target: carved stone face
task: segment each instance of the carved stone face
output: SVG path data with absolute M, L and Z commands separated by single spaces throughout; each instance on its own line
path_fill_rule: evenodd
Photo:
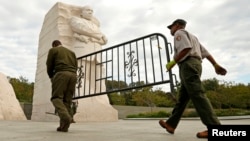
M 88 20 L 92 20 L 91 19 L 93 15 L 93 9 L 91 7 L 87 6 L 86 6 L 82 8 L 82 11 L 81 16 L 86 19 Z

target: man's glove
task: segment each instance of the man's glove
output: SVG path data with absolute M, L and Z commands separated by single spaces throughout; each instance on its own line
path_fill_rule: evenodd
M 214 64 L 215 72 L 220 75 L 226 75 L 227 71 L 226 69 L 217 64 Z
M 166 64 L 167 71 L 171 70 L 171 68 L 175 66 L 176 63 L 175 60 L 172 60 Z

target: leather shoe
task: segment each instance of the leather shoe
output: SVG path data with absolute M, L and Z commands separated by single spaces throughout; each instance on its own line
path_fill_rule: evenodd
M 68 132 L 68 129 L 63 130 L 61 127 L 58 127 L 57 130 L 59 132 Z
M 165 128 L 168 133 L 173 134 L 174 134 L 175 128 L 172 127 L 164 121 L 163 120 L 159 120 L 159 123 L 162 128 Z
M 199 132 L 195 135 L 199 138 L 208 138 L 208 130 L 204 130 L 206 131 Z
M 60 125 L 57 129 L 58 132 L 68 132 L 68 129 L 70 126 L 71 121 L 70 123 L 71 120 L 62 120 L 61 122 L 60 120 Z

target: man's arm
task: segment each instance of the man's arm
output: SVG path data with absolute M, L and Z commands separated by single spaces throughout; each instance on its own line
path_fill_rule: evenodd
M 187 48 L 183 49 L 177 56 L 175 56 L 173 60 L 172 60 L 166 64 L 167 71 L 171 70 L 175 65 L 177 63 L 185 56 L 186 56 L 186 55 L 190 50 L 192 48 Z
M 186 56 L 191 49 L 192 48 L 186 48 L 182 50 L 178 55 L 174 57 L 175 62 L 177 63 L 185 56 Z
M 87 27 L 88 26 L 84 25 L 88 23 L 84 23 L 75 17 L 72 17 L 70 20 L 70 24 L 73 31 L 81 35 L 83 35 L 94 38 L 98 40 L 101 40 L 103 35 L 102 33 L 96 33 Z
M 50 79 L 51 78 L 53 77 L 54 66 L 53 55 L 53 54 L 51 50 L 50 49 L 47 57 L 46 65 L 47 67 L 47 73 Z
M 218 64 L 217 63 L 213 57 L 214 56 L 210 55 L 206 57 L 209 61 L 214 67 L 215 68 L 215 72 L 219 75 L 226 75 L 227 71 L 226 69 L 222 67 Z

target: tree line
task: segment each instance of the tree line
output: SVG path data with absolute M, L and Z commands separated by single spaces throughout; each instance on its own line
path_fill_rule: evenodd
M 9 82 L 12 86 L 14 90 L 16 96 L 19 102 L 30 103 L 32 103 L 33 97 L 34 83 L 32 82 L 31 84 L 28 80 L 28 79 L 22 76 L 21 76 L 18 78 L 12 78 L 8 76 L 7 79 L 8 77 Z
M 214 108 L 219 109 L 235 108 L 246 109 L 250 109 L 250 84 L 247 85 L 239 83 L 237 84 L 232 82 L 220 81 L 215 78 L 207 79 L 202 81 L 204 89 Z M 174 94 L 167 93 L 159 88 L 155 89 L 150 86 L 116 93 L 112 93 L 108 95 L 109 100 L 111 105 L 122 105 L 137 106 L 160 107 L 173 107 L 175 103 L 175 100 L 178 96 L 178 92 L 179 86 L 177 86 Z M 15 78 L 7 77 L 14 90 L 17 98 L 21 102 L 32 103 L 34 90 L 34 82 L 30 82 L 24 77 L 20 76 L 19 78 Z M 122 81 L 110 81 L 106 80 L 106 87 L 107 91 L 112 89 L 125 88 L 131 85 L 140 85 L 145 82 L 138 82 L 131 84 L 127 84 Z M 192 103 L 190 102 L 188 107 L 193 107 Z
M 221 81 L 220 81 L 215 78 L 211 78 L 213 79 L 207 79 L 202 81 L 204 89 L 214 108 L 219 109 L 233 108 L 250 109 L 250 85 L 240 84 L 242 83 L 236 84 L 231 82 Z M 175 103 L 175 99 L 177 99 L 179 86 L 177 86 L 177 88 L 174 94 L 168 93 L 165 92 L 160 89 L 154 89 L 151 87 L 147 87 L 135 90 L 127 91 L 128 92 L 114 93 L 109 95 L 109 97 L 111 104 L 118 105 L 122 105 L 145 106 L 168 107 L 173 107 Z M 188 107 L 193 107 L 192 102 L 190 102 Z M 107 83 L 107 90 L 111 84 Z M 113 85 L 111 86 L 113 87 L 117 85 L 117 84 Z M 115 83 L 120 83 L 118 82 L 112 82 Z

